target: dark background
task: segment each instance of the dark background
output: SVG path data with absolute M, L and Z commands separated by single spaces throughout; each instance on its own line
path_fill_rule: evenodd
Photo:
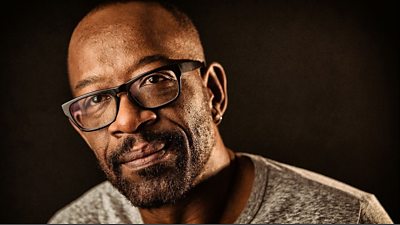
M 220 128 L 226 145 L 235 150 L 260 154 L 279 161 L 315 171 L 375 194 L 395 222 L 400 223 L 399 201 L 399 107 L 398 8 L 386 1 L 188 1 L 178 4 L 190 14 L 200 31 L 208 61 L 218 61 L 224 65 L 228 76 L 229 107 Z M 2 6 L 1 21 L 1 108 L 0 207 L 0 223 L 45 223 L 54 212 L 96 184 L 105 179 L 89 149 L 70 125 L 62 113 L 60 105 L 71 98 L 67 84 L 66 55 L 69 36 L 79 20 L 97 1 L 40 2 L 30 3 L 18 2 Z

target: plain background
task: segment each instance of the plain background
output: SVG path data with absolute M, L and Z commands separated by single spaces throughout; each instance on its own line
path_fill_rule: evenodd
M 217 61 L 224 65 L 228 76 L 229 108 L 220 127 L 226 145 L 235 150 L 260 154 L 275 160 L 311 170 L 339 180 L 363 190 L 375 194 L 395 222 L 400 223 L 399 201 L 399 106 L 398 9 L 386 1 L 188 1 L 178 4 L 189 13 L 200 30 L 208 62 Z M 60 105 L 71 98 L 68 88 L 66 66 L 66 54 L 69 37 L 76 23 L 97 1 L 40 2 L 32 3 L 17 2 L 2 6 L 1 23 L 1 138 L 0 176 L 1 180 L 0 199 L 0 223 L 45 223 L 55 211 L 79 196 L 91 187 L 105 179 L 89 149 L 70 125 L 62 113 Z

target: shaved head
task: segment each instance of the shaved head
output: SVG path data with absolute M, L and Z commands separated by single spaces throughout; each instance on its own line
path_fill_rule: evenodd
M 117 59 L 122 51 L 131 53 L 140 52 L 140 54 L 132 55 L 131 62 L 138 62 L 141 56 L 152 55 L 156 50 L 158 55 L 166 55 L 170 58 L 179 59 L 189 59 L 205 61 L 203 50 L 197 30 L 191 21 L 185 14 L 174 7 L 154 1 L 124 1 L 122 2 L 113 2 L 102 5 L 92 10 L 82 19 L 73 32 L 70 42 L 68 54 L 68 66 L 70 82 L 73 93 L 78 81 L 77 77 L 85 76 L 85 71 L 90 71 L 95 74 L 94 68 L 90 68 L 90 61 L 96 60 L 111 67 L 122 61 Z

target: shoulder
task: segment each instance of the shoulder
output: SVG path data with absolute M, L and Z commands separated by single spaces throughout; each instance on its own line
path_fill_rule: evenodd
M 49 221 L 49 223 L 56 224 L 60 224 L 73 223 L 77 224 L 86 223 L 141 223 L 140 215 L 137 209 L 131 205 L 129 201 L 121 194 L 107 181 L 106 181 L 89 190 L 80 197 L 57 212 Z
M 256 173 L 260 173 L 260 171 L 267 171 L 265 181 L 266 186 L 263 197 L 263 201 L 257 215 L 259 222 L 294 223 L 390 223 L 392 222 L 387 214 L 374 195 L 357 189 L 346 184 L 316 173 L 310 171 L 271 160 L 260 156 L 245 154 L 250 157 L 255 165 Z

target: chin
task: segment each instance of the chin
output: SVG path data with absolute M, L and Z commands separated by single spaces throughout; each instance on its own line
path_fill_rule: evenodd
M 181 173 L 184 171 L 177 171 L 177 168 L 172 168 L 169 166 L 162 164 L 157 164 L 137 171 L 137 177 L 142 178 L 136 181 L 126 178 L 119 179 L 113 184 L 134 206 L 142 208 L 156 208 L 164 205 L 173 204 L 184 198 L 186 194 L 192 187 L 193 180 L 185 173 Z

